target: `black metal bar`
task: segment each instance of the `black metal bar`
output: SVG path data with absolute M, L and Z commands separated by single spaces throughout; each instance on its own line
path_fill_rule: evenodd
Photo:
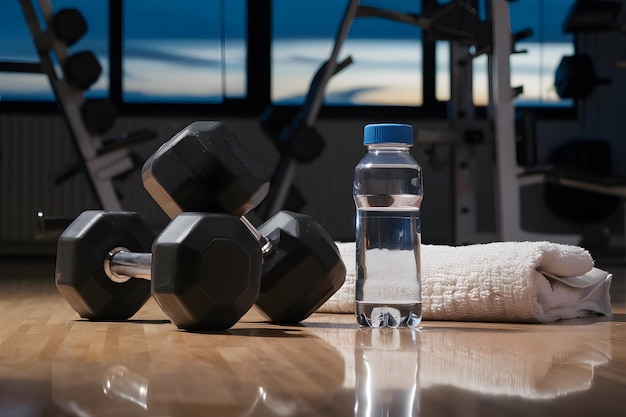
M 123 0 L 109 0 L 109 96 L 119 109 L 123 101 L 122 59 L 123 53 Z
M 257 111 L 263 111 L 271 102 L 271 46 L 272 26 L 271 22 L 272 12 L 272 0 L 248 0 L 247 5 L 247 98 L 251 106 Z
M 426 108 L 434 107 L 437 105 L 436 90 L 436 41 L 428 37 L 423 31 L 422 42 L 422 71 L 423 75 L 422 80 L 422 90 L 423 94 L 422 101 L 422 106 Z
M 10 62 L 0 62 L 0 72 L 30 73 L 44 73 L 43 68 L 42 70 L 41 64 L 37 63 L 19 62 Z
M 361 5 L 358 9 L 356 17 L 378 17 L 389 20 L 421 27 L 427 29 L 430 23 L 430 19 L 420 15 L 409 13 L 398 12 L 381 8 Z

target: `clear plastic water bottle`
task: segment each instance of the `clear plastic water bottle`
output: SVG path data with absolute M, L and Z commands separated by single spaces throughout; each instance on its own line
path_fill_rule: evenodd
M 364 127 L 364 143 L 369 151 L 355 168 L 353 192 L 357 212 L 356 227 L 356 313 L 358 322 L 361 326 L 378 327 L 417 327 L 421 321 L 420 245 L 421 241 L 420 210 L 423 195 L 422 172 L 420 167 L 408 151 L 413 143 L 413 130 L 410 124 L 371 124 Z

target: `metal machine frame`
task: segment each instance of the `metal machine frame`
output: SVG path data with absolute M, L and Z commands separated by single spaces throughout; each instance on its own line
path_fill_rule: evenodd
M 36 7 L 31 0 L 20 0 L 20 4 L 39 57 L 40 63 L 14 64 L 16 70 L 38 73 L 43 73 L 47 76 L 55 96 L 70 129 L 76 147 L 80 155 L 82 164 L 102 208 L 106 210 L 121 210 L 122 206 L 113 183 L 114 178 L 135 169 L 137 163 L 130 151 L 122 146 L 106 147 L 101 137 L 88 131 L 82 119 L 80 109 L 85 100 L 81 90 L 71 85 L 55 64 L 55 59 L 61 69 L 68 58 L 68 50 L 66 45 L 54 36 L 51 24 L 54 14 L 52 6 L 49 0 L 38 0 L 38 7 L 45 24 L 41 24 Z M 10 70 L 11 66 L 5 66 L 4 70 Z

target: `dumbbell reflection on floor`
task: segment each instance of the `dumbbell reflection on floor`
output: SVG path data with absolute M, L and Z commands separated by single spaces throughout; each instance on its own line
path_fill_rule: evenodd
M 315 311 L 340 288 L 345 279 L 345 266 L 331 236 L 310 216 L 288 212 L 280 212 L 259 227 L 258 232 L 244 216 L 266 197 L 269 187 L 268 181 L 262 166 L 243 145 L 237 136 L 220 122 L 207 121 L 192 123 L 159 148 L 143 167 L 142 176 L 145 188 L 166 213 L 172 218 L 184 211 L 219 211 L 238 216 L 251 232 L 259 236 L 264 255 L 260 295 L 255 304 L 275 323 L 292 323 L 302 321 Z
M 225 361 L 170 364 L 156 364 L 152 366 L 148 375 L 138 373 L 123 365 L 112 365 L 103 372 L 101 392 L 117 403 L 124 402 L 152 413 L 163 415 L 163 410 L 172 409 L 173 415 L 185 415 L 185 407 L 194 407 L 194 411 L 202 410 L 204 415 L 214 415 L 219 410 L 219 415 L 248 416 L 268 415 L 273 416 L 295 416 L 308 415 L 323 410 L 339 392 L 344 378 L 344 367 L 342 358 L 336 348 L 320 349 L 320 353 L 297 361 L 299 373 L 286 372 L 276 380 L 276 369 L 294 361 L 289 357 L 267 359 L 266 364 L 275 366 L 274 370 L 266 365 L 262 372 L 250 369 L 260 365 L 250 363 L 249 355 L 244 354 L 237 367 L 241 369 L 248 366 L 248 372 L 233 373 L 233 364 Z M 298 392 L 294 387 L 301 389 L 304 379 L 311 384 L 311 374 L 315 374 L 314 388 L 306 392 Z M 325 369 L 328 364 L 339 363 L 340 367 Z M 177 392 L 171 388 L 173 383 L 179 386 Z M 319 343 L 314 336 L 309 343 Z M 318 359 L 325 354 L 323 362 Z
M 159 347 L 149 344 L 165 334 L 161 332 L 147 336 L 150 354 L 146 356 L 140 352 L 119 357 L 115 355 L 96 361 L 76 360 L 76 356 L 52 362 L 49 372 L 50 386 L 48 395 L 60 409 L 73 416 L 225 416 L 285 416 L 324 415 L 325 406 L 332 405 L 332 410 L 341 409 L 340 415 L 348 415 L 353 395 L 346 395 L 342 390 L 345 366 L 343 355 L 332 345 L 312 332 L 291 328 L 264 327 L 252 329 L 242 328 L 200 340 L 182 334 L 177 340 L 185 345 L 180 348 L 179 343 L 166 343 Z M 70 351 L 83 349 L 81 338 L 72 338 L 65 347 Z M 121 332 L 111 336 L 122 344 L 127 335 Z M 336 401 L 338 396 L 345 397 L 339 409 Z M 237 339 L 236 354 L 233 350 L 233 337 Z M 280 346 L 290 346 L 285 350 L 277 347 L 277 339 Z M 275 347 L 281 354 L 271 354 Z
M 151 293 L 177 327 L 190 330 L 221 330 L 231 327 L 252 307 L 259 294 L 262 258 L 258 242 L 237 217 L 221 214 L 185 213 L 175 218 L 152 243 L 152 253 L 148 253 L 153 237 L 152 232 L 135 212 L 85 211 L 59 237 L 55 278 L 57 287 L 69 304 L 81 317 L 99 321 L 128 319 L 144 305 Z

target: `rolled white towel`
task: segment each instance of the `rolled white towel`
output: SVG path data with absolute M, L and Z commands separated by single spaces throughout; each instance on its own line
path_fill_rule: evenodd
M 609 291 L 612 274 L 594 267 L 594 262 L 589 252 L 580 247 L 548 242 L 495 242 L 464 246 L 422 245 L 421 255 L 422 311 L 424 320 L 438 320 L 545 323 L 557 320 L 595 315 L 611 315 Z M 355 242 L 337 242 L 338 246 L 347 269 L 346 279 L 343 287 L 320 308 L 319 312 L 354 313 L 355 281 Z

